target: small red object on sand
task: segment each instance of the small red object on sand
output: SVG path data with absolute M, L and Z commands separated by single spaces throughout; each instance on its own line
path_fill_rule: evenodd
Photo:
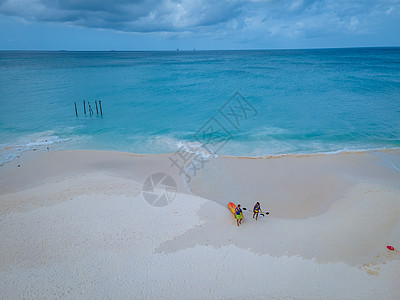
M 393 251 L 394 249 L 395 248 L 391 246 L 387 246 L 388 249 Z

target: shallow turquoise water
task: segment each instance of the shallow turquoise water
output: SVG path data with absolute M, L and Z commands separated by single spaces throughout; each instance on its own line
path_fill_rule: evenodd
M 0 52 L 0 134 L 1 162 L 9 160 L 21 152 L 34 148 L 95 149 L 125 151 L 139 153 L 155 153 L 174 152 L 181 147 L 192 152 L 204 151 L 241 156 L 253 156 L 290 153 L 311 153 L 384 148 L 396 148 L 400 146 L 400 48 L 238 51 L 122 52 Z M 233 111 L 240 117 L 226 119 L 220 110 L 226 112 L 243 104 L 242 110 Z M 89 101 L 94 111 L 93 115 L 83 113 L 83 100 Z M 103 116 L 97 115 L 94 100 L 102 100 Z M 78 117 L 75 116 L 74 101 L 78 106 Z M 238 91 L 243 97 L 230 98 Z

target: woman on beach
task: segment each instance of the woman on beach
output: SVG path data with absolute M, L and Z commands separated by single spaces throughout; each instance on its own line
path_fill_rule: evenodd
M 240 204 L 238 204 L 235 210 L 236 214 L 237 224 L 237 226 L 241 225 L 242 220 L 243 216 L 241 206 L 240 208 Z
M 255 206 L 254 204 L 253 213 L 253 219 L 255 216 L 257 221 L 258 220 L 258 216 L 260 211 L 261 211 L 260 204 L 259 202 L 256 202 Z

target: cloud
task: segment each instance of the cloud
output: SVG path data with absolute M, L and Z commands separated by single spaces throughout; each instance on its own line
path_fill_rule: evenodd
M 111 1 L 107 0 L 100 1 L 90 0 L 1 0 L 0 4 L 0 13 L 15 16 L 21 17 L 28 21 L 45 22 L 59 22 L 73 25 L 96 28 L 107 28 L 124 31 L 139 32 L 172 31 L 194 30 L 195 27 L 212 26 L 236 17 L 241 1 L 235 1 L 221 0 L 217 1 L 207 0 L 194 0 L 190 1 L 168 0 L 157 1 L 151 0 L 138 0 L 134 1 L 124 0 Z
M 245 37 L 276 36 L 289 37 L 335 34 L 356 34 L 365 33 L 374 28 L 384 16 L 400 16 L 400 0 L 284 0 L 220 0 L 216 1 L 210 0 L 117 0 L 113 1 L 107 0 L 0 0 L 0 14 L 18 17 L 27 22 L 58 23 L 91 28 L 111 29 L 119 31 L 148 33 L 155 32 L 166 34 L 197 34 L 217 37 L 227 35 L 235 35 Z
M 377 1 L 367 0 L 363 1 L 335 0 L 324 0 L 320 1 L 312 0 L 295 0 L 291 1 L 284 1 L 254 2 L 252 6 L 245 7 L 249 26 L 246 28 L 247 34 L 257 36 L 263 33 L 268 37 L 295 38 L 326 37 L 332 35 L 338 36 L 343 35 L 353 35 L 372 34 L 378 29 L 380 24 L 389 13 L 400 17 L 400 1 L 396 0 L 389 0 Z

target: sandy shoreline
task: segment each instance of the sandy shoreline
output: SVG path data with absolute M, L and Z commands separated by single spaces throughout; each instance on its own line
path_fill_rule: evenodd
M 167 155 L 141 156 L 115 152 L 89 151 L 65 151 L 40 153 L 24 156 L 0 168 L 0 288 L 2 299 L 29 298 L 110 298 L 121 299 L 136 298 L 197 299 L 201 298 L 312 299 L 362 298 L 367 299 L 396 299 L 400 294 L 400 175 L 400 150 L 314 156 L 250 159 L 222 157 L 210 161 L 188 185 L 197 196 L 190 193 L 178 171 L 172 167 Z M 166 172 L 176 181 L 177 195 L 169 205 L 162 207 L 151 206 L 142 195 L 143 183 L 148 176 L 157 172 Z M 271 215 L 255 221 L 246 211 L 243 225 L 238 228 L 225 203 L 232 201 L 249 208 L 258 200 Z M 389 251 L 386 245 L 392 245 L 397 250 Z

